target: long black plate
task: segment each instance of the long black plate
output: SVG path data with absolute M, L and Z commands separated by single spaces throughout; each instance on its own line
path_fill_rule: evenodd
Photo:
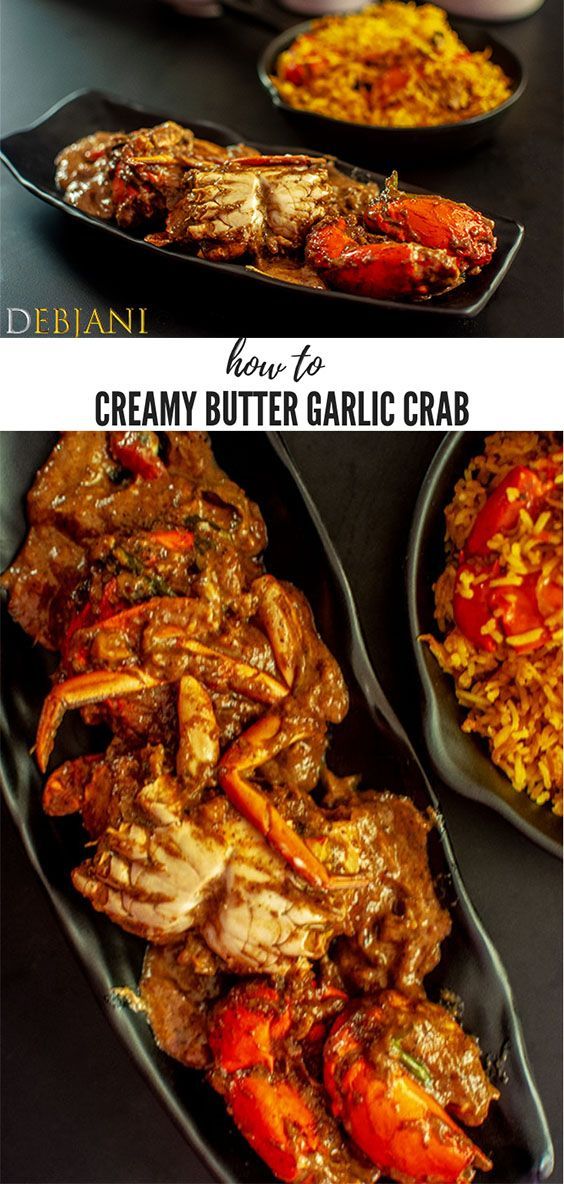
M 452 679 L 442 672 L 427 646 L 417 642 L 419 634 L 436 631 L 432 586 L 444 567 L 444 508 L 451 499 L 454 486 L 472 457 L 483 452 L 484 435 L 479 433 L 450 433 L 440 446 L 425 477 L 416 506 L 408 551 L 407 581 L 411 634 L 424 693 L 423 726 L 426 744 L 434 767 L 445 782 L 464 796 L 480 801 L 496 810 L 542 847 L 562 859 L 562 819 L 558 818 L 545 806 L 537 806 L 525 793 L 517 793 L 506 776 L 490 760 L 487 744 L 480 737 L 463 733 L 460 726 L 466 713 L 457 702 Z
M 112 223 L 101 221 L 65 203 L 54 185 L 54 158 L 62 147 L 98 129 L 130 131 L 140 126 L 150 126 L 171 118 L 191 127 L 197 135 L 227 145 L 247 140 L 244 135 L 227 127 L 191 119 L 187 113 L 178 116 L 152 112 L 97 91 L 80 91 L 64 99 L 30 127 L 2 139 L 0 156 L 19 182 L 34 194 L 67 214 L 146 251 L 162 253 L 163 249 L 144 242 L 143 238 Z M 439 314 L 462 317 L 474 317 L 484 308 L 506 274 L 519 248 L 524 232 L 521 225 L 510 219 L 494 214 L 498 247 L 492 263 L 479 274 L 445 295 L 423 302 L 376 300 L 319 289 L 299 288 L 314 298 L 358 302 L 389 310 Z M 260 274 L 237 263 L 219 262 L 200 259 L 179 246 L 166 249 L 166 255 L 191 266 L 208 268 L 252 282 L 292 289 L 295 285 Z M 337 166 L 347 175 L 383 184 L 384 176 L 336 159 Z M 304 150 L 252 143 L 254 147 L 267 152 L 291 152 Z M 406 185 L 406 190 L 417 191 L 414 187 Z
M 40 647 L 33 647 L 5 613 L 4 639 L 1 774 L 5 795 L 32 862 L 111 1022 L 178 1125 L 219 1181 L 229 1184 L 263 1184 L 272 1177 L 232 1126 L 219 1098 L 203 1082 L 200 1075 L 185 1069 L 158 1050 L 143 1019 L 126 1010 L 116 1010 L 106 1000 L 112 985 L 136 985 L 144 943 L 127 935 L 91 909 L 70 885 L 69 871 L 82 858 L 83 836 L 76 819 L 47 819 L 40 807 L 41 779 L 30 755 L 40 704 L 48 688 L 49 663 Z M 218 460 L 261 506 L 269 529 L 268 569 L 294 581 L 309 597 L 322 635 L 340 662 L 351 693 L 351 708 L 345 723 L 335 730 L 330 763 L 337 772 L 361 771 L 364 785 L 408 794 L 421 809 L 438 808 L 437 800 L 370 666 L 348 583 L 330 540 L 280 437 L 271 433 L 217 433 L 213 441 Z M 496 1165 L 489 1184 L 513 1184 L 545 1180 L 552 1169 L 553 1152 L 544 1114 L 527 1062 L 520 1026 L 505 971 L 465 892 L 439 812 L 439 824 L 430 838 L 430 860 L 439 895 L 452 911 L 453 931 L 443 948 L 442 962 L 427 982 L 434 998 L 446 987 L 464 1000 L 464 1022 L 479 1037 L 484 1054 L 502 1068 L 502 1097 L 477 1137 Z M 56 438 L 50 433 L 2 433 L 0 439 L 4 479 L 0 493 L 5 561 L 10 561 L 25 532 L 23 497 L 38 466 L 44 461 Z M 89 735 L 72 712 L 61 734 L 57 756 L 86 749 Z

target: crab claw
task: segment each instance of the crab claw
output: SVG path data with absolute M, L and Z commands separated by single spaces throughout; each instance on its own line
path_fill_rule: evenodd
M 340 1138 L 329 1117 L 321 1110 L 316 1092 L 303 1074 L 289 1067 L 282 1047 L 291 1027 L 291 1009 L 276 989 L 265 983 L 250 982 L 236 986 L 213 1010 L 208 1038 L 215 1061 L 211 1076 L 212 1084 L 225 1098 L 237 1127 L 262 1159 L 269 1165 L 277 1179 L 295 1184 L 316 1184 L 321 1179 L 327 1184 L 333 1184 L 335 1177 L 325 1148 L 340 1142 Z M 357 1178 L 351 1161 L 349 1179 L 356 1184 Z
M 490 262 L 496 248 L 496 240 L 493 233 L 495 223 L 467 205 L 434 195 L 405 193 L 398 188 L 398 176 L 394 171 L 377 199 L 365 211 L 365 222 L 368 229 L 374 232 L 382 233 L 398 242 L 419 244 L 424 247 L 442 249 L 455 258 L 461 271 L 476 272 Z
M 342 218 L 331 221 L 319 223 L 309 235 L 306 248 L 306 260 L 332 288 L 352 294 L 374 298 L 425 297 L 448 290 L 461 282 L 461 273 L 456 261 L 446 251 L 430 249 L 413 242 L 394 242 L 370 239 L 362 229 Z
M 252 981 L 233 988 L 225 999 L 215 1006 L 209 1037 L 210 1046 L 217 1062 L 224 1071 L 230 1073 L 264 1064 L 271 1071 L 274 1066 L 274 1046 L 289 1032 L 291 1021 L 289 1005 L 282 1003 L 279 992 L 273 987 L 262 981 Z
M 486 1171 L 492 1167 L 491 1162 L 457 1125 L 438 1101 L 415 1076 L 419 1071 L 428 1088 L 432 1086 L 431 1075 L 425 1065 L 403 1050 L 400 1040 L 393 1039 L 384 1046 L 377 1044 L 384 1013 L 380 1004 L 354 1005 L 337 1018 L 324 1049 L 324 1082 L 334 1112 L 358 1147 L 385 1173 L 408 1184 L 461 1184 L 472 1179 L 474 1167 Z M 391 991 L 391 1007 L 400 1009 L 400 1028 L 409 1009 L 409 1003 Z M 389 1050 L 395 1046 L 399 1047 L 400 1055 L 393 1056 Z M 490 1097 L 496 1096 L 493 1088 L 489 1087 Z M 457 1027 L 448 1016 L 447 1024 Z M 464 1039 L 464 1034 L 458 1029 L 459 1036 Z
M 290 1076 L 282 1080 L 273 1080 L 265 1073 L 258 1070 L 230 1082 L 226 1094 L 226 1099 L 236 1125 L 257 1154 L 266 1162 L 280 1181 L 305 1184 L 312 1179 L 310 1168 L 312 1157 L 319 1153 L 321 1141 L 317 1128 L 317 1118 L 297 1084 Z

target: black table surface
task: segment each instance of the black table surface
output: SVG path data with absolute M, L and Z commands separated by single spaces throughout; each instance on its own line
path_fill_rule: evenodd
M 549 0 L 531 19 L 488 27 L 521 57 L 529 76 L 528 90 L 509 115 L 497 140 L 465 156 L 403 166 L 404 180 L 519 220 L 526 225 L 526 239 L 513 268 L 485 311 L 475 321 L 460 321 L 434 315 L 390 314 L 347 304 L 320 301 L 298 291 L 266 290 L 213 275 L 195 277 L 193 269 L 176 267 L 164 258 L 151 259 L 73 222 L 23 191 L 11 176 L 3 175 L 4 277 L 3 306 L 96 309 L 148 306 L 149 333 L 162 336 L 247 335 L 263 336 L 307 334 L 323 336 L 400 335 L 559 336 L 561 331 L 561 283 L 559 230 L 561 145 L 561 0 Z M 256 75 L 257 56 L 272 34 L 235 17 L 189 20 L 154 0 L 3 0 L 3 133 L 11 132 L 28 124 L 68 93 L 84 86 L 106 90 L 156 111 L 224 123 L 259 142 L 298 147 L 307 143 L 262 90 Z M 286 14 L 288 25 L 300 19 Z
M 102 1014 L 57 925 L 10 821 L 4 825 L 4 957 L 3 961 L 4 1027 L 4 1180 L 6 1184 L 203 1184 L 210 1179 L 127 1057 Z M 436 435 L 397 433 L 385 440 L 373 434 L 298 433 L 286 437 L 341 556 L 350 579 L 375 667 L 391 700 L 421 752 L 419 737 L 420 696 L 409 642 L 402 569 L 412 509 L 423 475 L 439 440 Z M 555 1183 L 563 1180 L 561 1128 L 561 864 L 488 809 L 450 793 L 435 780 L 457 856 L 471 896 L 507 968 L 521 1016 L 527 1047 L 556 1146 Z

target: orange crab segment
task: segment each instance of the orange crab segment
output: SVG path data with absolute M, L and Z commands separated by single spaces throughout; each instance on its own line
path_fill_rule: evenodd
M 367 1061 L 360 1059 L 349 1071 L 342 1083 L 344 1094 L 340 1116 L 346 1129 L 359 1147 L 382 1169 L 397 1177 L 400 1173 L 422 1184 L 426 1181 L 454 1184 L 467 1178 L 468 1169 L 478 1166 L 487 1171 L 491 1164 L 423 1088 L 407 1076 L 399 1076 L 387 1083 L 376 1079 L 374 1071 Z
M 268 1165 L 279 1180 L 297 1184 L 305 1184 L 311 1177 L 311 1157 L 320 1151 L 321 1144 L 315 1114 L 294 1082 L 278 1073 L 273 1079 L 257 1070 L 251 1074 L 238 1077 L 229 1083 L 226 1096 L 231 1113 L 238 1128 L 256 1152 Z
M 129 695 L 159 685 L 159 681 L 138 668 L 131 668 L 126 670 L 109 672 L 93 671 L 78 675 L 56 685 L 46 698 L 39 722 L 36 741 L 36 756 L 40 771 L 45 772 L 53 746 L 56 734 L 67 710 L 79 708 L 124 695 Z
M 271 1071 L 274 1067 L 274 1050 L 276 1043 L 288 1033 L 291 1025 L 290 1008 L 281 1004 L 279 992 L 264 982 L 251 982 L 232 989 L 226 999 L 219 1003 L 214 1010 L 213 1023 L 209 1036 L 209 1043 L 217 1063 L 224 1072 L 231 1073 L 264 1064 Z
M 348 875 L 332 876 L 326 867 L 262 792 L 253 785 L 247 774 L 276 756 L 284 748 L 308 737 L 311 733 L 306 726 L 287 733 L 278 714 L 270 714 L 257 721 L 232 745 L 223 758 L 218 771 L 218 782 L 235 808 L 252 824 L 292 867 L 295 872 L 313 886 L 321 888 L 350 888 L 365 882 L 362 878 Z
M 305 1095 L 302 1083 L 293 1080 L 292 1075 L 275 1070 L 276 1047 L 289 1032 L 291 1025 L 290 1007 L 283 1003 L 277 990 L 262 981 L 237 986 L 215 1007 L 208 1037 L 217 1074 L 214 1079 L 227 1101 L 236 1125 L 251 1145 L 270 1167 L 279 1180 L 305 1183 L 310 1177 L 310 1157 L 321 1147 L 316 1116 Z
M 157 434 L 153 432 L 111 432 L 110 437 L 110 451 L 114 459 L 135 475 L 148 480 L 152 480 L 164 474 L 166 469 L 158 454 L 159 448 L 159 440 Z
M 425 247 L 443 249 L 455 257 L 461 270 L 478 270 L 490 262 L 496 248 L 496 240 L 493 233 L 495 223 L 467 205 L 434 195 L 405 193 L 399 190 L 397 173 L 392 173 L 379 197 L 366 211 L 365 222 L 369 230 L 382 233 L 399 242 L 420 244 Z
M 420 1184 L 463 1184 L 474 1167 L 489 1171 L 492 1163 L 472 1142 L 450 1117 L 440 1104 L 412 1077 L 396 1065 L 389 1065 L 383 1074 L 369 1058 L 353 1027 L 353 1014 L 337 1019 L 324 1051 L 324 1081 L 335 1117 L 339 1118 L 352 1139 L 379 1168 L 393 1177 Z
M 315 227 L 309 236 L 306 248 L 306 260 L 331 287 L 352 294 L 374 298 L 427 297 L 437 292 L 445 291 L 461 282 L 461 273 L 456 261 L 445 251 L 430 249 L 413 242 L 394 242 L 371 239 L 359 228 L 340 218 L 334 221 L 322 223 Z
M 192 531 L 176 529 L 174 530 L 155 530 L 145 533 L 145 539 L 149 542 L 154 543 L 166 550 L 170 550 L 176 553 L 183 553 L 192 550 L 195 536 Z

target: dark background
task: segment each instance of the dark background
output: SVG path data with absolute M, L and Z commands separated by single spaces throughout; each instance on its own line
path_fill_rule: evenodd
M 103 1016 L 56 923 L 10 820 L 4 824 L 4 957 L 3 961 L 4 1023 L 4 1184 L 205 1184 L 209 1178 L 130 1062 Z M 310 433 L 285 434 L 289 447 L 320 510 L 350 578 L 376 672 L 419 750 L 420 692 L 410 646 L 405 600 L 403 566 L 411 515 L 424 473 L 441 437 L 431 433 Z M 553 1181 L 562 1182 L 561 967 L 561 864 L 492 812 L 450 793 L 434 778 L 459 863 L 471 897 L 508 970 L 522 1021 L 529 1055 L 551 1127 L 557 1155 Z
M 404 335 L 559 336 L 561 332 L 561 54 L 562 0 L 547 0 L 542 10 L 527 20 L 489 28 L 521 57 L 529 76 L 528 90 L 508 116 L 498 140 L 462 157 L 408 164 L 401 169 L 405 180 L 525 223 L 526 239 L 514 266 L 487 308 L 474 322 L 430 315 L 392 314 L 313 298 L 295 289 L 279 292 L 249 285 L 244 295 L 238 281 L 200 273 L 162 258 L 154 259 L 72 221 L 25 192 L 3 169 L 4 283 L 0 331 L 6 332 L 6 306 L 99 309 L 148 306 L 149 333 L 162 336 L 205 335 L 291 335 L 302 332 L 305 318 L 312 336 Z M 256 59 L 272 34 L 232 16 L 213 19 L 184 18 L 154 0 L 3 0 L 3 133 L 11 132 L 31 122 L 68 93 L 87 86 L 102 89 L 186 121 L 197 117 L 229 125 L 250 139 L 286 146 L 305 145 L 303 137 L 272 104 L 256 77 Z M 383 161 L 363 161 L 379 171 Z M 300 19 L 287 15 L 287 25 Z

